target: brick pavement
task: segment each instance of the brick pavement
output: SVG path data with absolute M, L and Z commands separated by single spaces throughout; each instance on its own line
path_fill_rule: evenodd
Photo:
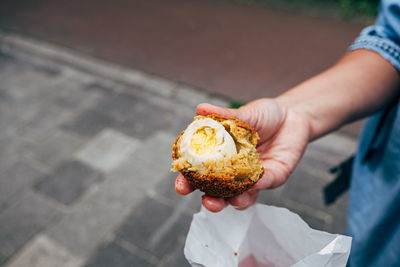
M 196 104 L 205 101 L 225 106 L 229 103 L 224 99 L 210 96 L 186 86 L 135 70 L 125 68 L 75 53 L 68 50 L 15 35 L 0 33 L 0 265 L 9 266 L 188 266 L 183 255 L 184 242 L 192 214 L 200 209 L 200 192 L 184 197 L 177 195 L 172 187 L 175 175 L 169 172 L 171 150 L 170 146 L 177 134 L 193 117 Z M 314 228 L 341 233 L 345 232 L 347 196 L 341 198 L 335 205 L 328 207 L 323 205 L 321 189 L 333 178 L 326 170 L 343 160 L 355 150 L 355 140 L 339 133 L 334 133 L 311 144 L 300 164 L 286 185 L 276 190 L 262 192 L 259 202 L 286 207 L 299 214 Z

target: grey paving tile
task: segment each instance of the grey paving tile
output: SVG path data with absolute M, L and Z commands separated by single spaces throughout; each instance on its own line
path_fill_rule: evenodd
M 1 71 L 0 75 L 6 77 L 16 72 L 19 73 L 24 70 L 27 66 L 23 64 L 19 64 L 19 61 L 13 55 L 9 53 L 5 53 L 4 51 L 0 51 L 0 71 Z
M 16 162 L 10 166 L 0 169 L 0 212 L 4 206 L 10 203 L 10 201 L 14 200 L 16 194 L 32 184 L 40 177 L 44 174 L 39 170 L 27 162 L 22 160 Z
M 47 137 L 46 138 L 28 146 L 29 151 L 28 154 L 33 158 L 49 166 L 53 167 L 62 161 L 66 160 L 71 158 L 74 152 L 80 148 L 85 141 L 84 139 L 77 135 L 61 130 L 56 130 L 53 134 Z
M 326 183 L 327 182 L 319 177 L 316 177 L 311 174 L 305 169 L 297 168 L 286 183 L 286 185 L 282 192 L 282 197 L 288 198 L 296 202 L 298 202 L 316 209 L 323 210 L 327 208 L 324 203 L 323 198 L 323 194 L 322 190 Z
M 0 87 L 0 104 L 4 105 L 5 104 L 8 102 L 12 101 L 13 100 L 12 97 L 9 92 L 5 90 Z
M 272 206 L 284 207 L 285 205 L 284 200 L 280 195 L 280 191 L 279 193 L 276 189 L 273 189 L 269 190 L 265 190 L 259 191 L 259 193 L 257 201 L 259 203 Z
M 336 201 L 334 208 L 334 212 L 332 212 L 333 217 L 333 221 L 330 227 L 329 231 L 333 233 L 346 234 L 347 232 L 347 221 L 348 203 L 349 193 L 347 192 Z
M 130 94 L 121 92 L 122 93 L 117 93 L 111 94 L 107 97 L 98 103 L 96 110 L 100 111 L 117 119 L 121 119 L 132 116 L 136 116 L 136 110 L 135 106 L 139 103 L 145 101 L 144 99 L 135 96 Z
M 47 95 L 48 101 L 50 101 L 55 105 L 59 106 L 65 109 L 80 110 L 87 109 L 92 107 L 96 105 L 104 97 L 103 93 L 95 91 L 90 91 L 84 90 L 85 86 L 85 83 L 79 80 L 62 80 L 62 79 L 51 85 L 52 89 Z
M 95 169 L 102 170 L 100 171 L 108 172 L 115 168 L 127 159 L 131 155 L 138 145 L 138 141 L 132 138 L 111 129 L 104 129 L 76 153 L 76 158 L 82 162 L 83 162 Z
M 9 135 L 1 135 L 0 138 L 0 166 L 4 167 L 2 166 L 8 165 L 17 160 L 24 150 L 24 148 L 27 142 L 14 134 L 15 135 L 11 134 Z
M 15 65 L 16 60 L 14 56 L 10 55 L 12 54 L 5 53 L 2 51 L 0 51 L 0 67 L 5 67 L 9 65 L 9 64 L 13 64 L 14 63 Z
M 107 193 L 107 189 L 101 186 L 93 188 L 88 193 L 83 196 L 80 202 L 73 206 L 69 213 L 48 231 L 48 235 L 72 253 L 82 258 L 86 258 L 93 254 L 98 247 L 112 238 L 113 232 L 123 221 L 129 214 L 133 205 L 135 205 L 134 196 L 131 197 L 132 202 L 128 206 L 120 202 L 118 198 L 111 196 Z M 131 189 L 131 194 L 134 194 Z
M 125 114 L 123 121 L 119 124 L 117 129 L 126 134 L 136 137 L 140 139 L 145 139 L 153 135 L 158 131 L 168 128 L 173 118 L 173 111 L 156 105 L 144 100 L 145 101 L 140 102 L 133 106 L 133 109 L 131 113 Z
M 131 162 L 140 162 L 142 165 L 151 169 L 156 173 L 162 174 L 167 173 L 171 169 L 172 157 L 172 144 L 174 141 L 174 136 L 166 132 L 158 132 L 153 136 L 142 143 L 142 145 L 137 148 L 133 156 L 128 160 Z
M 349 156 L 355 152 L 357 146 L 357 142 L 355 138 L 352 138 L 340 133 L 332 133 L 316 140 L 309 145 L 310 148 L 325 151 L 329 154 L 336 154 L 344 156 Z
M 105 128 L 112 128 L 119 123 L 109 116 L 94 110 L 86 110 L 63 125 L 63 128 L 69 131 L 71 131 L 80 135 L 87 137 L 95 135 L 99 132 Z
M 146 250 L 160 259 L 165 255 L 171 253 L 178 244 L 178 238 L 182 235 L 186 235 L 190 225 L 191 218 L 183 213 L 183 210 L 179 210 L 179 208 L 174 209 L 162 203 L 147 197 L 142 203 L 126 220 L 117 233 L 118 237 L 129 242 L 142 249 Z
M 104 182 L 108 184 L 111 192 L 120 192 L 120 197 L 121 201 L 129 201 L 130 197 L 129 194 L 130 190 L 140 191 L 145 192 L 157 185 L 169 172 L 171 165 L 171 141 L 172 137 L 168 134 L 160 132 L 140 144 L 131 156 L 115 170 L 107 174 L 107 180 Z
M 101 174 L 87 166 L 84 165 L 78 162 L 74 161 L 75 162 L 66 162 L 61 165 L 52 173 L 43 178 L 40 183 L 35 186 L 38 191 L 51 197 L 63 204 L 70 204 L 76 200 L 89 186 L 98 181 L 102 178 Z
M 36 104 L 31 112 L 31 116 L 18 128 L 17 133 L 19 136 L 29 140 L 35 141 L 40 138 L 47 134 L 50 130 L 54 129 L 66 121 L 69 117 L 71 113 L 57 107 L 51 105 L 45 104 Z
M 34 69 L 42 74 L 46 75 L 50 77 L 54 77 L 60 75 L 61 73 L 61 69 L 56 66 L 52 64 L 38 64 L 33 66 Z
M 115 170 L 105 175 L 106 179 L 99 186 L 99 190 L 101 190 L 104 195 L 126 206 L 130 207 L 147 194 L 147 192 L 156 182 L 158 177 L 153 173 L 139 164 L 134 162 L 127 162 L 121 166 L 121 165 Z
M 21 252 L 13 258 L 12 258 L 8 264 L 9 267 L 27 267 L 25 266 L 34 267 L 78 267 L 83 265 L 84 260 L 74 255 L 67 250 L 56 242 L 47 236 L 43 234 L 39 234 L 32 241 L 25 245 L 25 246 Z
M 9 207 L 0 214 L 0 265 L 3 263 L 38 232 L 42 230 L 58 213 L 57 209 L 52 203 L 33 193 L 25 193 L 25 196 L 20 201 Z
M 109 266 L 118 267 L 134 266 L 143 267 L 149 267 L 154 266 L 143 259 L 129 252 L 114 242 L 112 242 L 99 249 L 95 255 L 91 258 L 85 266 L 88 267 L 111 267 Z
M 9 91 L 12 96 L 17 100 L 35 100 L 39 101 L 46 98 L 46 93 L 51 92 L 52 87 L 49 86 L 55 82 L 56 78 L 43 75 L 34 70 L 31 65 L 21 61 L 18 65 L 26 64 L 26 67 L 19 71 L 15 71 L 2 78 L 2 83 L 5 89 Z
M 106 85 L 99 82 L 92 82 L 88 84 L 83 88 L 85 91 L 89 91 L 100 92 L 106 95 L 112 95 L 116 93 L 111 86 Z
M 189 267 L 191 266 L 184 256 L 184 243 L 182 242 L 176 249 L 175 251 L 166 257 L 165 258 L 160 265 L 162 267 Z
M 203 193 L 197 190 L 189 195 L 185 196 L 179 195 L 175 190 L 174 181 L 178 174 L 170 172 L 159 182 L 155 188 L 155 192 L 153 198 L 159 199 L 160 201 L 163 199 L 168 199 L 173 204 L 177 205 L 186 199 L 190 199 L 188 205 L 188 213 L 192 214 L 200 211 L 201 205 L 201 201 L 202 201 L 201 197 Z
M 175 107 L 175 114 L 174 114 L 168 129 L 166 130 L 175 136 L 177 137 L 182 131 L 186 129 L 186 128 L 196 115 L 195 113 L 195 109 L 189 109 L 185 107 L 180 106 L 176 106 L 178 107 Z

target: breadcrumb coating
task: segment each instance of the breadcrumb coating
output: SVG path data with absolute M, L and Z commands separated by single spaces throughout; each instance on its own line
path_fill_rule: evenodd
M 174 159 L 172 171 L 180 171 L 193 187 L 198 189 L 213 197 L 231 197 L 242 193 L 255 184 L 264 173 L 264 169 L 259 159 L 259 156 L 256 150 L 256 145 L 259 138 L 258 134 L 246 123 L 234 117 L 229 118 L 215 114 L 205 116 L 197 116 L 193 119 L 200 119 L 207 117 L 215 120 L 221 123 L 227 131 L 234 139 L 238 153 L 230 157 L 217 160 L 210 160 L 203 162 L 204 168 L 198 168 L 190 164 L 181 154 L 179 150 L 180 142 L 184 131 L 177 137 L 172 147 L 173 148 L 172 157 Z

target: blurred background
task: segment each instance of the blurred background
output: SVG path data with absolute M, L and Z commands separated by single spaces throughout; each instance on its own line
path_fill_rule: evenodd
M 300 82 L 325 69 L 341 57 L 364 26 L 373 23 L 378 7 L 378 1 L 372 0 L 231 0 L 182 0 L 160 1 L 118 0 L 114 1 L 4 0 L 0 2 L 0 266 L 189 266 L 183 255 L 183 246 L 193 213 L 199 210 L 201 203 L 200 191 L 185 197 L 175 194 L 173 182 L 176 174 L 169 172 L 171 160 L 171 145 L 175 138 L 193 118 L 197 103 L 207 102 L 227 107 L 238 107 L 253 99 L 276 96 Z M 336 233 L 346 233 L 347 193 L 345 193 L 331 205 L 324 204 L 323 189 L 336 178 L 329 170 L 343 161 L 354 152 L 361 123 L 355 123 L 312 143 L 287 184 L 278 189 L 262 192 L 259 203 L 285 207 L 297 213 L 313 228 Z

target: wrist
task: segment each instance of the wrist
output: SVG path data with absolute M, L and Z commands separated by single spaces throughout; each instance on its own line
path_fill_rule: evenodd
M 274 99 L 285 111 L 288 116 L 292 116 L 296 117 L 296 121 L 298 121 L 300 127 L 304 128 L 308 134 L 308 143 L 316 139 L 322 135 L 316 131 L 317 127 L 316 126 L 318 119 L 315 114 L 312 110 L 311 104 L 306 102 L 302 102 L 285 95 L 281 95 Z

